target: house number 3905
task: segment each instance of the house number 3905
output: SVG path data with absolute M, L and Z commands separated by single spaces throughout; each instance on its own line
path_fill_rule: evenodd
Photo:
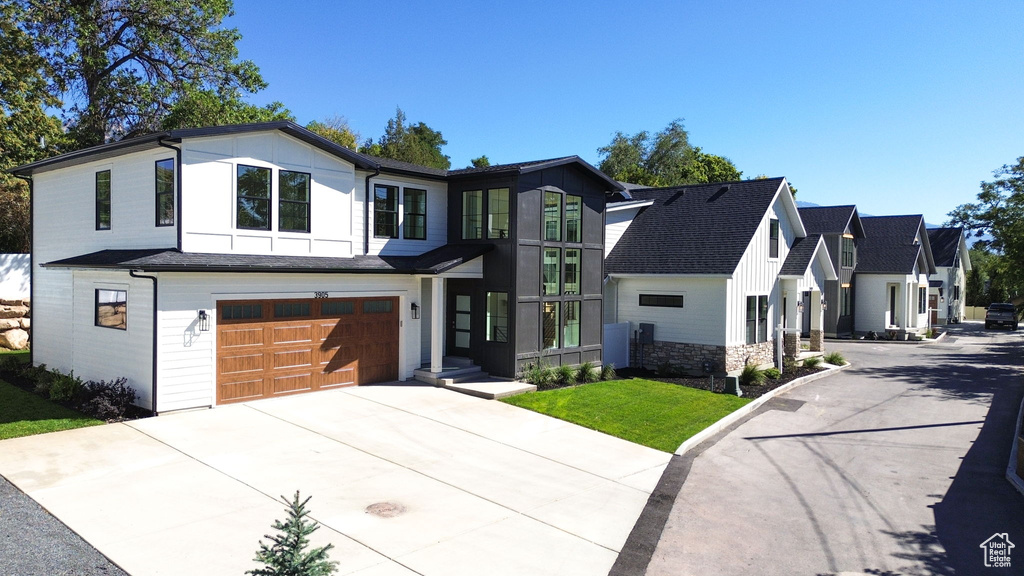
M 327 292 L 321 291 L 317 291 L 315 292 L 314 293 L 314 298 L 320 299 L 324 299 L 329 298 L 329 293 Z

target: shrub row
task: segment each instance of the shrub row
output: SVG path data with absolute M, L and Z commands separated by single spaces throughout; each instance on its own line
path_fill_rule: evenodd
M 542 362 L 527 364 L 520 375 L 519 379 L 536 386 L 540 390 L 574 385 L 580 383 L 588 383 L 600 380 L 610 380 L 616 378 L 614 365 L 610 364 L 605 365 L 599 369 L 592 362 L 587 362 L 578 366 L 564 365 L 553 367 Z
M 127 385 L 127 378 L 120 378 L 110 381 L 85 381 L 71 373 L 65 374 L 57 370 L 48 369 L 45 364 L 34 366 L 18 362 L 11 358 L 0 358 L 0 373 L 12 375 L 20 380 L 32 383 L 35 393 L 62 405 L 75 409 L 89 416 L 107 421 L 124 421 L 138 397 L 134 389 Z

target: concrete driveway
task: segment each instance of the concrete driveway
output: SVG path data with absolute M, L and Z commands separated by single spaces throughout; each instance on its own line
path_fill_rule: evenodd
M 685 479 L 649 554 L 648 575 L 905 574 L 1024 574 L 1024 556 L 1014 557 L 1012 569 L 984 568 L 981 544 L 998 532 L 1020 547 L 1024 541 L 1024 498 L 1003 478 L 1024 388 L 1021 366 L 1024 341 L 1020 332 L 983 331 L 979 322 L 951 327 L 948 340 L 929 345 L 864 342 L 850 343 L 827 342 L 826 348 L 840 350 L 854 364 L 849 370 L 792 390 L 685 463 L 681 457 L 671 463 L 666 478 L 680 469 Z M 631 543 L 622 556 L 639 556 Z
M 315 544 L 334 543 L 330 558 L 340 561 L 339 573 L 368 575 L 607 574 L 671 455 L 514 407 L 431 387 L 395 385 L 359 387 L 262 401 L 0 442 L 0 473 L 132 575 L 238 574 L 257 565 L 252 561 L 258 541 L 285 512 L 278 496 L 311 495 L 311 515 L 323 525 L 313 538 Z

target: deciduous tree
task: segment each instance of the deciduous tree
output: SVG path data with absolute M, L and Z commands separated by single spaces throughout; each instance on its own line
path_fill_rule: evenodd
M 341 146 L 354 150 L 358 148 L 359 135 L 352 131 L 348 123 L 347 119 L 342 116 L 333 116 L 322 121 L 313 121 L 307 124 L 306 128 L 315 133 Z
M 439 131 L 435 131 L 422 122 L 414 124 L 408 123 L 405 113 L 397 107 L 395 117 L 388 121 L 384 135 L 375 142 L 369 138 L 359 150 L 371 155 L 403 161 L 423 166 L 447 170 L 451 165 L 449 157 L 440 150 L 447 142 Z

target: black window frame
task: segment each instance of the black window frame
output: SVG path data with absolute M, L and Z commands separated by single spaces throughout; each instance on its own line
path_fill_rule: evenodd
M 923 314 L 927 313 L 927 300 L 928 296 L 927 294 L 928 288 L 924 287 L 918 287 L 918 300 L 919 298 L 918 314 Z
M 780 252 L 780 221 L 776 218 L 771 218 L 769 225 L 769 258 L 779 258 Z
M 403 206 L 402 235 L 403 239 L 418 240 L 426 240 L 427 236 L 427 191 L 423 189 L 407 187 L 403 189 L 403 197 L 402 202 Z M 422 212 L 415 212 L 410 210 L 410 204 L 409 199 L 410 193 L 421 196 L 422 200 Z M 410 220 L 415 220 L 419 221 L 419 225 L 411 228 L 421 230 L 421 235 L 415 235 L 410 233 Z
M 543 301 L 541 305 L 541 323 L 542 349 L 547 350 L 559 349 L 562 346 L 560 341 L 562 324 L 561 309 L 562 311 L 561 302 L 557 300 Z M 548 328 L 552 331 L 549 338 Z M 547 345 L 550 339 L 552 345 Z M 550 324 L 550 320 L 553 320 L 554 324 Z
M 464 240 L 476 240 L 483 239 L 484 225 L 484 189 L 462 190 L 462 231 L 461 238 Z M 478 199 L 476 211 L 470 212 L 469 199 L 474 197 Z
M 300 171 L 284 170 L 278 170 L 278 230 L 283 232 L 304 233 L 311 233 L 311 191 L 312 177 L 310 173 Z M 293 174 L 305 176 L 305 201 L 300 200 L 286 199 L 284 192 L 285 186 L 283 186 L 286 174 Z M 304 215 L 305 226 L 303 228 L 285 227 L 285 206 L 305 206 Z
M 563 320 L 562 329 L 562 348 L 575 348 L 581 346 L 582 334 L 582 301 L 578 300 L 566 300 L 562 309 Z M 575 338 L 574 342 L 570 344 L 570 327 L 575 325 L 575 331 L 573 334 Z
M 562 235 L 564 224 L 563 193 L 547 190 L 545 190 L 542 200 L 542 239 L 546 242 L 562 242 Z M 557 213 L 554 215 L 549 215 L 548 206 L 549 197 L 557 199 Z
M 638 306 L 651 307 L 680 308 L 684 308 L 684 295 L 672 294 L 638 294 Z
M 155 210 L 155 226 L 160 227 L 174 226 L 175 220 L 176 164 L 174 158 L 165 158 L 154 162 Z M 167 188 L 162 190 L 161 169 L 170 174 L 170 181 L 162 184 Z M 169 164 L 169 169 L 164 165 Z
M 112 196 L 111 175 L 111 170 L 108 169 L 95 172 L 95 230 L 112 230 L 111 198 Z M 105 198 L 101 198 L 101 176 L 105 174 Z M 103 223 L 103 215 L 107 216 L 105 226 Z
M 486 235 L 488 239 L 503 239 L 508 238 L 510 234 L 511 218 L 511 190 L 509 186 L 487 189 L 486 228 Z M 492 201 L 493 195 L 498 192 L 503 192 L 505 201 L 505 212 L 491 210 L 493 207 Z M 494 217 L 503 214 L 505 218 L 505 228 L 494 228 Z
M 844 267 L 850 268 L 854 267 L 854 243 L 853 238 L 844 237 L 841 238 L 841 266 Z
M 583 210 L 584 208 L 583 197 L 579 195 L 567 194 L 566 193 L 564 203 L 565 237 L 565 242 L 576 243 L 582 243 L 583 239 Z M 570 212 L 569 208 L 571 204 L 576 204 L 578 207 L 574 218 L 570 218 Z M 570 225 L 574 222 L 576 223 L 575 229 Z M 570 234 L 571 231 L 575 231 L 575 235 Z
M 562 281 L 561 292 L 567 295 L 580 295 L 582 292 L 582 263 L 583 251 L 579 248 L 567 248 L 563 250 Z M 575 281 L 570 284 L 570 253 L 576 254 L 573 270 Z M 570 285 L 574 286 L 575 290 L 570 290 Z
M 272 168 L 242 164 L 237 164 L 236 169 L 236 228 L 248 230 L 259 230 L 270 231 L 272 227 L 272 207 L 273 185 L 272 180 L 273 172 Z M 243 169 L 247 170 L 250 169 L 267 173 L 266 192 L 266 197 L 243 194 L 241 183 Z M 265 204 L 266 214 L 266 220 L 265 225 L 257 226 L 242 226 L 240 216 L 242 212 L 243 201 L 251 202 L 262 205 Z
M 746 300 L 745 339 L 746 344 L 754 344 L 763 343 L 768 341 L 768 328 L 769 304 L 767 295 L 747 295 Z
M 508 343 L 509 309 L 509 300 L 507 291 L 487 291 L 485 297 L 485 339 L 488 342 L 503 343 Z M 504 297 L 504 316 L 496 314 L 492 314 L 492 297 Z M 504 323 L 492 322 L 492 319 L 503 319 Z
M 554 296 L 562 294 L 563 288 L 563 278 L 562 274 L 563 266 L 562 262 L 563 252 L 562 248 L 555 246 L 545 246 L 542 250 L 541 291 L 543 296 Z M 554 269 L 551 274 L 548 274 L 548 261 L 547 257 L 549 251 L 555 252 L 556 256 L 554 260 Z M 551 283 L 550 278 L 554 278 L 554 291 L 548 291 L 548 287 Z
M 386 238 L 395 239 L 399 238 L 398 227 L 398 217 L 399 191 L 398 186 L 374 183 L 374 187 L 373 204 L 374 202 L 373 232 L 374 238 Z M 378 191 L 385 190 L 387 194 L 386 198 L 386 202 L 391 203 L 393 208 L 382 207 L 382 203 L 379 200 Z M 381 232 L 383 225 L 385 227 L 383 235 Z M 387 232 L 386 227 L 391 227 L 390 232 Z M 391 222 L 383 221 L 386 217 Z
M 114 329 L 123 331 L 127 329 L 127 289 L 96 288 L 94 292 L 94 325 L 97 327 Z M 120 325 L 104 324 L 100 323 L 100 305 L 101 307 L 100 296 L 101 292 L 105 292 L 119 294 L 123 294 L 123 300 L 114 300 L 104 304 L 109 305 L 113 304 L 115 307 L 119 304 L 123 304 L 125 309 L 123 321 Z

